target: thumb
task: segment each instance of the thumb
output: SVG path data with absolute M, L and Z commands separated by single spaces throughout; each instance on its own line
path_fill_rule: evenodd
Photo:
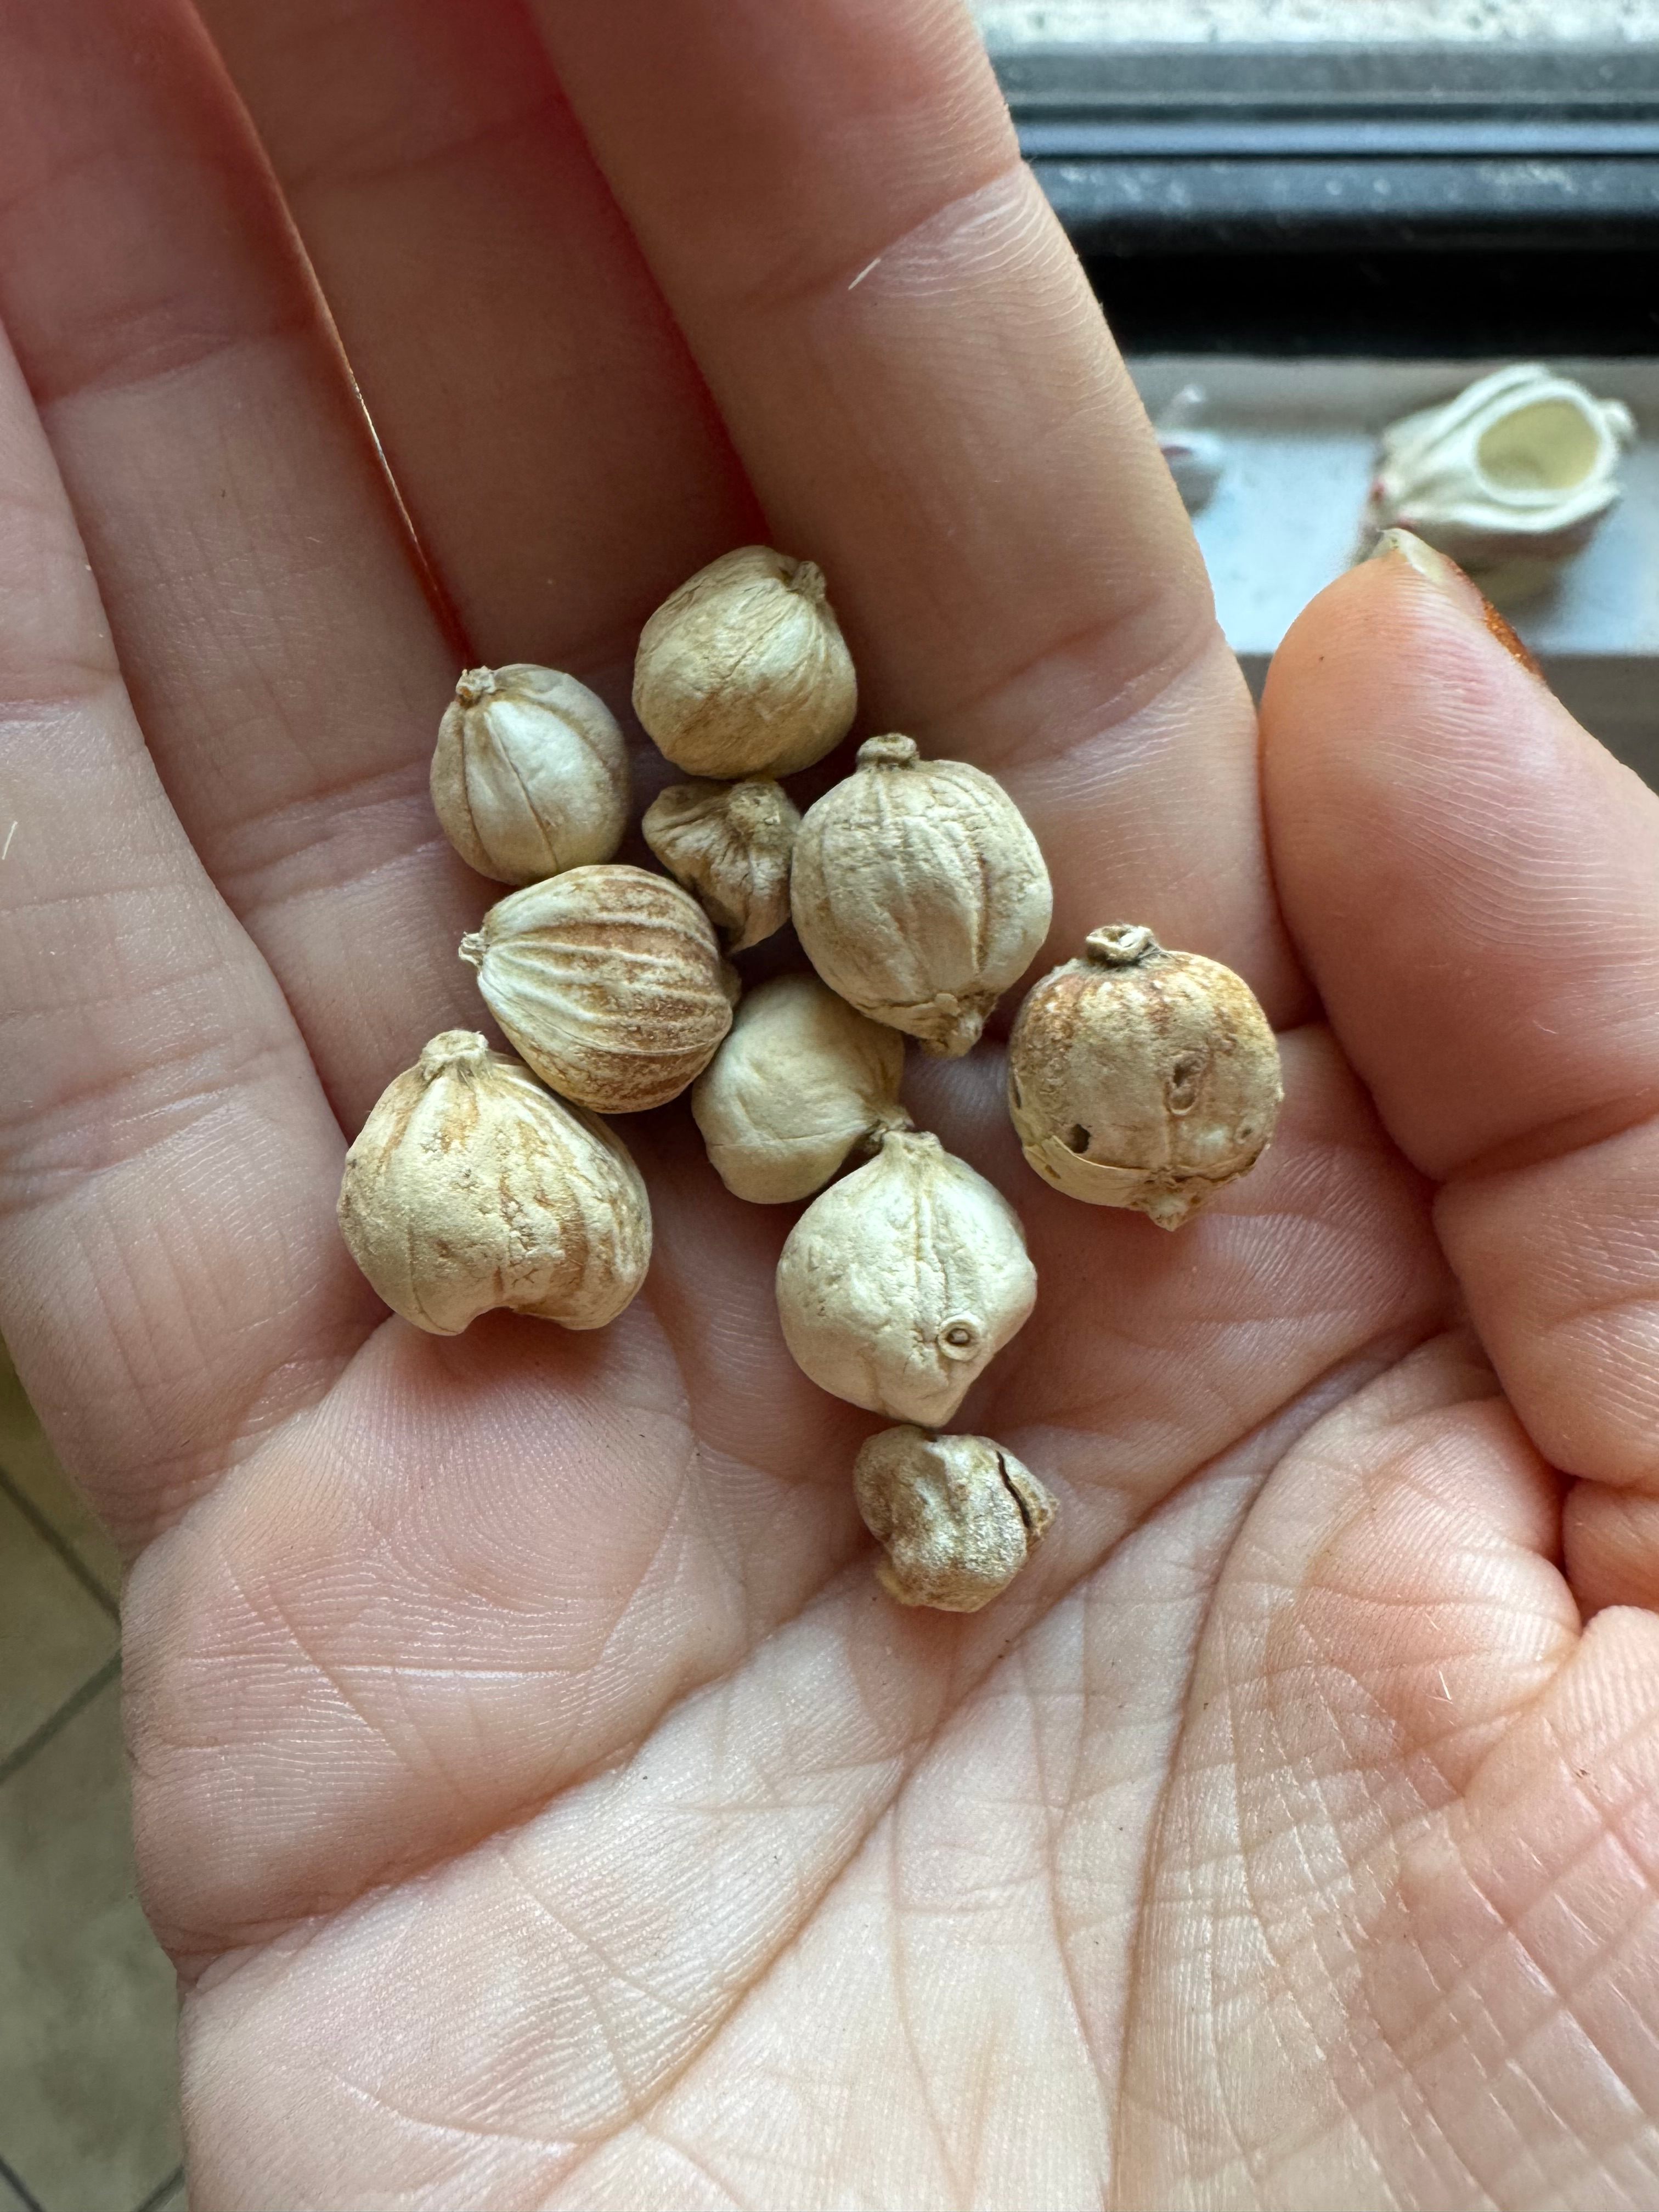
M 1401 1148 L 1441 1185 L 1436 1222 L 1488 1352 L 1535 1444 L 1585 1486 L 1568 1502 L 1568 1562 L 1581 1602 L 1659 1601 L 1659 800 L 1577 726 L 1549 693 L 1504 623 L 1457 568 L 1398 531 L 1304 613 L 1275 661 L 1264 704 L 1264 780 L 1271 851 L 1287 921 L 1340 1039 Z

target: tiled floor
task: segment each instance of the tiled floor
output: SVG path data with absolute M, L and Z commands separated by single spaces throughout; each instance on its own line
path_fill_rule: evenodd
M 118 1566 L 112 1551 L 55 1465 L 0 1346 L 0 2212 L 185 2212 L 177 2120 L 173 1975 L 145 1925 L 133 1893 L 126 1780 L 118 1711 Z

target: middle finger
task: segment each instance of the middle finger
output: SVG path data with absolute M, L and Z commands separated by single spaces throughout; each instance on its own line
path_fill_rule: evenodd
M 1152 432 L 1075 257 L 1024 164 L 971 16 L 956 0 L 532 0 L 566 92 L 694 349 L 781 541 L 823 562 L 848 623 L 876 727 L 910 730 L 929 750 L 970 758 L 1006 779 L 1036 830 L 1055 877 L 1055 951 L 1110 918 L 1147 920 L 1170 942 L 1218 954 L 1244 971 L 1281 1022 L 1304 1003 L 1271 886 L 1261 817 L 1254 717 L 1238 669 L 1217 628 L 1201 560 Z
M 483 659 L 544 659 L 585 676 L 629 662 L 640 621 L 684 575 L 758 529 L 750 495 L 702 381 L 572 118 L 520 0 L 196 0 L 255 122 L 325 291 L 416 527 Z
M 270 183 L 198 22 L 181 0 L 0 0 L 0 301 L 72 495 L 146 737 L 172 800 L 209 869 L 279 976 L 343 1121 L 355 1127 L 389 1075 L 439 1028 L 483 1018 L 475 984 L 455 952 L 489 893 L 451 854 L 433 818 L 425 785 L 436 719 L 469 646 L 438 615 Z M 560 605 L 518 654 L 558 650 Z M 631 607 L 640 577 L 622 561 L 609 579 Z M 585 516 L 568 512 L 552 520 L 580 541 Z

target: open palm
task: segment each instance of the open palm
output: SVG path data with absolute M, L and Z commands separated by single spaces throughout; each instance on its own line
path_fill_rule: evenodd
M 185 0 L 0 0 L 0 1319 L 62 1449 L 129 1548 L 128 1707 L 148 1905 L 183 1975 L 185 2105 L 196 2212 L 517 2207 L 1642 2206 L 1659 2192 L 1659 817 L 1482 625 L 1478 599 L 1391 556 L 1334 587 L 1280 654 L 1258 737 L 1179 507 L 1080 274 L 1016 156 L 993 82 L 954 0 L 211 0 L 203 9 L 263 137 L 269 170 Z M 621 694 L 641 617 L 704 559 L 757 536 L 823 562 L 860 665 L 868 720 L 993 769 L 1032 820 L 1056 878 L 1055 958 L 1101 921 L 1135 919 L 1243 970 L 1285 1034 L 1286 1116 L 1264 1165 L 1178 1237 L 1057 1198 L 1020 1165 L 1000 1105 L 997 1051 L 913 1070 L 914 1109 L 1018 1202 L 1043 1285 L 1036 1318 L 963 1409 L 1056 1488 L 1063 1522 L 1009 1595 L 972 1620 L 905 1614 L 877 1592 L 848 1477 L 867 1420 L 806 1384 L 781 1348 L 769 1279 L 787 1214 L 727 1200 L 679 1106 L 627 1125 L 654 1193 L 658 1253 L 644 1297 L 599 1338 L 495 1316 L 447 1342 L 387 1320 L 339 1246 L 332 1212 L 345 1136 L 430 1034 L 482 1015 L 455 945 L 491 896 L 438 838 L 423 791 L 432 729 L 461 659 L 540 659 Z M 287 222 L 302 233 L 414 528 L 398 512 Z

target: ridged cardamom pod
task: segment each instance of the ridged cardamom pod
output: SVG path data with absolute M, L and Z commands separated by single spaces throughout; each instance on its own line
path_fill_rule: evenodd
M 1249 988 L 1232 970 L 1200 955 L 1164 950 L 1144 926 L 1116 925 L 1093 932 L 1082 956 L 1048 973 L 1029 993 L 1011 1036 L 1008 1071 L 1010 1110 L 1029 1164 L 1055 1188 L 1089 1203 L 1139 1209 L 1166 1230 L 1178 1227 L 1217 1190 L 1252 1168 L 1272 1138 L 1282 1096 L 1279 1054 L 1271 1026 Z
M 921 760 L 913 739 L 888 734 L 860 746 L 856 774 L 832 787 L 806 813 L 796 843 L 791 890 L 793 922 L 810 961 L 830 988 L 870 1018 L 915 1036 L 933 1053 L 956 1057 L 971 1048 L 998 998 L 1022 975 L 1047 935 L 1053 909 L 1049 878 L 1036 839 L 1012 800 L 994 780 L 966 763 Z
M 502 898 L 461 945 L 461 957 L 477 969 L 482 994 L 504 1032 L 537 1074 L 555 1090 L 599 1113 L 627 1113 L 653 1108 L 678 1095 L 706 1066 L 730 1025 L 738 981 L 721 957 L 711 924 L 693 897 L 669 879 L 624 864 L 575 868 Z
M 723 556 L 690 579 L 650 617 L 642 632 L 635 664 L 633 701 L 641 724 L 668 759 L 691 775 L 726 779 L 783 776 L 805 768 L 830 751 L 851 727 L 858 700 L 854 667 L 817 566 L 761 546 L 746 546 Z
M 898 1101 L 905 1051 L 901 1036 L 866 1020 L 811 975 L 792 974 L 767 981 L 744 995 L 730 1032 L 692 1089 L 691 1105 L 712 1163 L 730 1191 L 750 1202 L 778 1203 L 805 1198 L 830 1180 L 855 1146 L 892 1127 L 909 1126 Z
M 648 847 L 678 881 L 696 896 L 732 952 L 744 950 L 775 933 L 789 919 L 789 867 L 801 815 L 777 782 L 769 779 L 747 779 L 733 785 L 702 780 L 665 789 L 647 810 L 641 827 Z
M 1051 1493 L 1016 1457 L 988 1437 L 931 1434 L 914 1425 L 879 1431 L 862 1446 L 854 1465 L 855 1493 L 861 1516 L 888 1555 L 876 1567 L 878 1580 L 902 1603 L 960 1613 L 978 1611 L 1008 1586 L 1052 1522 L 1056 1507 Z
M 973 1382 L 1028 1319 L 1035 1302 L 1037 1283 L 1018 1217 L 996 1188 L 926 1133 L 893 1130 L 884 1138 L 878 1158 L 817 1196 L 796 1224 L 781 1253 L 775 1281 L 787 1346 L 805 1373 L 830 1394 L 892 1419 L 938 1428 L 951 1418 Z
M 643 1180 L 621 1139 L 590 1115 L 553 1098 L 517 1060 L 489 1049 L 482 1035 L 457 1030 L 432 1039 L 416 1067 L 396 1078 L 382 1095 L 347 1155 L 337 1215 L 352 1255 L 385 1302 L 421 1329 L 438 1335 L 459 1334 L 483 1311 L 506 1308 L 582 1330 L 603 1327 L 623 1310 L 644 1281 L 652 1248 L 651 1212 Z
M 629 811 L 629 775 L 623 734 L 602 700 L 573 677 L 528 663 L 465 671 L 441 724 L 430 776 L 431 797 L 441 823 L 459 853 L 477 872 L 495 880 L 522 885 L 575 866 L 608 860 L 621 844 Z

